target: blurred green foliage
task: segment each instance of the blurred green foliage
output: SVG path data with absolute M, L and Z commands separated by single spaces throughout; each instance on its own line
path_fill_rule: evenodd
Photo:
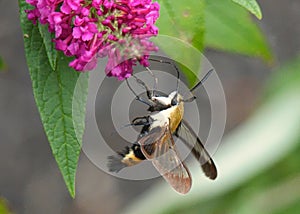
M 7 201 L 3 198 L 0 197 L 0 214 L 11 214 L 13 213 L 9 210 Z
M 187 214 L 205 213 L 224 214 L 229 213 L 250 214 L 254 213 L 259 214 L 271 213 L 282 214 L 290 214 L 299 213 L 300 209 L 300 170 L 299 166 L 300 160 L 300 127 L 295 129 L 298 137 L 296 144 L 297 144 L 296 148 L 281 160 L 275 163 L 262 172 L 254 176 L 249 180 L 237 186 L 229 192 L 225 192 L 221 195 L 205 200 L 202 199 L 198 201 L 196 200 L 182 206 L 173 206 L 173 208 L 163 213 L 170 214 L 186 213 Z M 276 95 L 280 93 L 284 94 L 289 92 L 291 87 L 300 88 L 300 71 L 300 62 L 299 57 L 283 66 L 274 73 L 273 77 L 268 84 L 264 98 L 266 102 Z M 258 165 L 263 164 L 253 159 L 253 164 Z M 282 127 L 283 130 L 285 128 L 284 123 Z M 259 144 L 261 142 L 256 142 L 254 138 L 254 142 Z M 231 176 L 240 176 L 234 174 Z M 285 143 L 289 142 L 281 142 Z
M 180 67 L 188 81 L 191 87 L 197 80 L 197 73 L 200 67 L 200 63 L 199 54 L 195 54 L 194 48 L 200 52 L 203 52 L 205 48 L 211 48 L 255 57 L 259 57 L 267 61 L 272 61 L 273 57 L 267 42 L 263 34 L 256 24 L 251 18 L 248 11 L 230 0 L 191 0 L 181 1 L 159 0 L 160 6 L 160 17 L 157 22 L 159 29 L 159 36 L 153 40 L 167 55 L 176 61 L 185 65 Z M 254 4 L 247 4 L 247 9 Z M 244 6 L 243 1 L 238 2 Z M 257 5 L 256 11 L 260 11 Z M 255 14 L 260 16 L 258 12 Z
M 268 101 L 268 98 L 272 98 L 272 96 L 277 94 L 280 93 L 285 93 L 285 89 L 286 90 L 295 86 L 300 85 L 300 55 L 295 59 L 291 60 L 287 63 L 284 65 L 273 74 L 273 78 L 268 81 L 266 85 L 266 88 L 264 96 L 264 100 Z
M 227 214 L 235 213 L 244 214 L 257 213 L 255 214 L 264 213 L 299 213 L 300 191 L 300 173 L 299 169 L 300 157 L 299 155 L 300 151 L 300 134 L 298 146 L 293 152 L 276 164 L 265 171 L 257 175 L 250 180 L 241 185 L 237 186 L 234 190 L 214 198 L 207 200 L 202 200 L 200 203 L 194 202 L 185 206 L 177 207 L 173 207 L 173 209 L 163 213 L 170 214 L 177 214 L 182 213 L 191 214 L 202 213 Z M 235 177 L 239 175 L 231 175 Z M 276 190 L 277 187 L 280 191 Z
M 273 57 L 268 44 L 265 37 L 255 22 L 251 18 L 246 10 L 229 0 L 224 0 L 220 1 L 216 0 L 207 1 L 205 12 L 205 28 L 206 32 L 205 37 L 205 46 L 216 49 L 245 55 L 249 56 L 260 57 L 267 61 L 272 61 Z
M 202 51 L 204 47 L 203 41 L 204 37 L 204 33 L 205 29 L 204 22 L 205 16 L 204 18 L 205 0 L 187 0 L 183 3 L 182 1 L 158 0 L 160 4 L 160 16 L 157 21 L 157 25 L 159 29 L 159 35 L 165 35 L 172 36 L 176 38 L 180 39 L 190 44 L 196 48 L 200 51 Z
M 157 25 L 159 29 L 159 37 L 152 39 L 156 44 L 161 49 L 170 57 L 174 60 L 180 62 L 185 62 L 186 67 L 180 67 L 191 86 L 197 81 L 196 77 L 191 70 L 198 71 L 200 66 L 199 56 L 194 54 L 193 48 L 197 49 L 199 52 L 203 52 L 204 48 L 204 35 L 205 29 L 204 18 L 205 0 L 187 0 L 184 2 L 180 1 L 158 0 L 160 4 L 160 17 L 157 21 Z M 188 46 L 194 47 L 190 49 Z
M 7 67 L 2 57 L 0 55 L 0 72 L 1 72 L 5 71 Z

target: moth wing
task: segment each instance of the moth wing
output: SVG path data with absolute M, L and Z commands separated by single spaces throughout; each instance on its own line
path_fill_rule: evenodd
M 158 171 L 171 186 L 178 192 L 182 194 L 186 194 L 190 190 L 192 182 L 189 170 L 187 168 L 184 164 L 180 159 L 171 133 L 167 123 L 160 131 L 161 136 L 155 139 L 155 137 L 149 136 L 140 139 L 139 142 L 141 146 L 141 150 L 147 159 L 151 160 L 153 164 Z M 149 139 L 153 139 L 155 141 L 149 141 Z
M 211 157 L 207 151 L 197 135 L 186 121 L 182 120 L 175 133 L 175 136 L 182 140 L 185 145 L 190 149 L 191 149 L 192 153 L 201 165 L 202 169 L 207 177 L 214 180 L 217 176 L 217 170 L 215 165 Z

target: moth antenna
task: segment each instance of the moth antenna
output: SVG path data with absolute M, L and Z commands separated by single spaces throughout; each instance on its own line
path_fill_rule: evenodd
M 158 79 L 153 72 L 149 67 L 146 67 L 146 68 L 152 76 L 154 79 L 154 83 L 152 92 L 151 97 L 155 96 L 154 95 L 154 91 L 158 90 L 157 89 L 158 83 Z
M 190 89 L 190 92 L 192 92 L 197 88 L 202 85 L 203 85 L 203 84 L 208 78 L 211 74 L 214 69 L 210 69 L 205 75 L 195 86 Z
M 144 81 L 134 75 L 132 75 L 135 79 L 138 84 L 142 85 L 142 87 L 144 87 L 146 91 L 147 96 L 149 100 L 152 100 L 152 96 L 153 92 L 150 91 L 150 90 Z
M 210 69 L 205 75 L 195 86 L 190 89 L 190 92 L 193 94 L 193 91 L 200 86 L 203 85 L 203 84 L 208 78 L 211 74 L 214 69 Z M 197 98 L 193 95 L 192 96 L 182 101 L 185 102 L 191 102 L 195 100 Z
M 156 59 L 149 58 L 150 61 L 153 61 L 163 63 L 168 64 L 174 67 L 177 73 L 177 84 L 176 89 L 178 95 L 179 88 L 180 74 L 180 73 L 178 68 L 174 62 L 170 61 L 168 61 Z
M 128 79 L 126 79 L 126 82 L 128 87 L 133 94 L 137 97 L 138 96 L 132 88 L 129 83 Z
M 148 117 L 136 117 L 131 123 L 127 124 L 124 125 L 117 129 L 119 130 L 132 126 L 144 126 L 149 125 L 153 122 L 149 120 Z M 111 136 L 117 133 L 117 130 L 114 130 L 111 134 Z M 146 121 L 146 122 L 142 120 L 145 119 Z
M 136 99 L 137 100 L 149 106 L 149 107 L 153 106 L 151 104 L 144 100 L 138 95 L 137 95 L 130 85 L 128 79 L 126 79 L 126 81 L 127 85 L 131 92 L 135 95 Z M 138 77 L 133 76 L 136 78 Z

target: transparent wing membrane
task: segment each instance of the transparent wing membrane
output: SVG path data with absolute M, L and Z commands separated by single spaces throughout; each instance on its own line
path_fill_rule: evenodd
M 155 141 L 152 141 L 151 145 L 152 150 L 150 155 L 148 148 L 150 145 L 145 142 L 151 142 L 146 139 L 141 138 L 139 141 L 143 153 L 147 159 L 151 160 L 153 164 L 158 171 L 171 186 L 178 192 L 182 194 L 186 194 L 190 190 L 192 182 L 190 174 L 187 168 L 184 164 L 180 159 L 178 154 L 176 148 L 171 132 L 170 132 L 168 124 L 166 124 L 163 129 L 163 135 Z M 144 136 L 148 138 L 152 136 Z

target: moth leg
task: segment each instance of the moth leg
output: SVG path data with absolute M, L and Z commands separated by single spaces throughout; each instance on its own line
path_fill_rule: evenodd
M 154 92 L 153 90 L 151 91 L 146 84 L 146 83 L 134 75 L 132 75 L 135 79 L 138 84 L 142 85 L 142 87 L 144 87 L 146 91 L 147 96 L 149 100 L 152 100 L 153 95 L 154 97 Z
M 149 125 L 153 122 L 149 116 L 145 116 L 141 117 L 137 117 L 133 119 L 131 124 L 135 126 L 141 125 L 145 126 Z
M 126 82 L 128 87 L 132 92 L 135 96 L 137 98 L 135 99 L 149 106 L 150 108 L 152 106 L 152 102 L 151 104 L 150 102 L 145 100 L 135 93 L 135 92 L 130 85 L 128 79 L 126 79 Z
M 141 162 L 146 159 L 142 152 L 141 151 L 140 145 L 138 143 L 134 143 L 131 147 L 125 147 L 125 151 L 117 152 L 117 155 L 113 155 L 108 157 L 108 161 L 107 166 L 110 172 L 118 172 L 124 168 L 127 167 L 133 166 L 140 163 Z M 130 125 L 135 126 L 143 126 L 140 135 L 137 137 L 140 138 L 145 135 L 148 131 L 149 127 L 152 122 L 151 118 L 148 116 L 145 116 L 141 117 L 137 117 L 133 119 Z

